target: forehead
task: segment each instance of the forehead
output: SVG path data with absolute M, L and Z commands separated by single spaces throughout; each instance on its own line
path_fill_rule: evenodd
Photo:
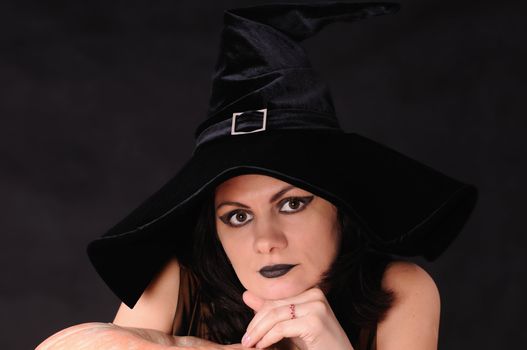
M 233 177 L 227 180 L 216 187 L 215 194 L 216 199 L 219 199 L 229 197 L 252 195 L 273 193 L 291 185 L 288 183 L 270 176 L 255 174 L 246 174 Z

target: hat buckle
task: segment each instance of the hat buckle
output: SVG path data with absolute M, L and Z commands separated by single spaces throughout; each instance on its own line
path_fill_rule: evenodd
M 240 112 L 234 112 L 232 118 L 231 135 L 236 135 L 253 133 L 262 131 L 266 130 L 267 112 L 267 108 L 263 108 L 265 109 L 255 110 L 258 112 L 262 112 L 262 126 L 261 128 L 249 131 L 236 131 L 236 125 L 237 117 L 247 112 L 248 111 Z

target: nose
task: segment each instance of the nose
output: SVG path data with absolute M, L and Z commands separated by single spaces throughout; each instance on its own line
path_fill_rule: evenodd
M 283 231 L 281 226 L 276 222 L 272 220 L 260 220 L 255 226 L 255 234 L 254 247 L 256 252 L 263 254 L 268 254 L 275 250 L 284 249 L 287 245 L 287 239 Z

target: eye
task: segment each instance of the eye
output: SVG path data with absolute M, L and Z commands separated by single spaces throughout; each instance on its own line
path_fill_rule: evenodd
M 280 212 L 288 213 L 292 213 L 300 211 L 311 202 L 314 197 L 315 196 L 310 196 L 306 197 L 293 197 L 287 198 L 283 201 L 281 203 Z
M 237 226 L 242 226 L 253 218 L 253 215 L 245 211 L 240 210 L 237 210 L 230 212 L 220 217 L 221 220 L 227 225 L 236 227 Z

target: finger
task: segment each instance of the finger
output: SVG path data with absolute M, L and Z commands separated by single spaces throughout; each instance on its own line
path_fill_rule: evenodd
M 257 343 L 274 327 L 282 322 L 292 319 L 292 311 L 290 305 L 282 305 L 269 310 L 264 317 L 259 320 L 259 322 L 254 325 L 250 331 L 248 330 L 242 341 L 245 346 L 251 346 Z M 309 308 L 309 303 L 297 304 L 294 307 L 294 311 L 295 319 L 306 315 Z
M 294 304 L 296 305 L 309 302 L 318 300 L 326 302 L 325 296 L 321 289 L 314 287 L 303 292 L 295 296 L 287 298 L 275 300 L 265 300 L 264 304 L 261 306 L 247 327 L 247 332 L 251 332 L 254 325 L 258 323 L 261 319 L 265 318 L 268 312 L 274 308 L 280 306 Z
M 275 324 L 255 345 L 256 348 L 265 348 L 274 344 L 278 342 L 284 338 L 289 338 L 300 337 L 300 335 L 306 333 L 305 329 L 306 327 L 306 321 L 301 319 L 297 319 L 295 318 Z
M 253 293 L 247 290 L 242 294 L 242 298 L 245 303 L 246 304 L 252 309 L 256 312 L 259 311 L 264 304 L 265 300 L 257 296 Z

